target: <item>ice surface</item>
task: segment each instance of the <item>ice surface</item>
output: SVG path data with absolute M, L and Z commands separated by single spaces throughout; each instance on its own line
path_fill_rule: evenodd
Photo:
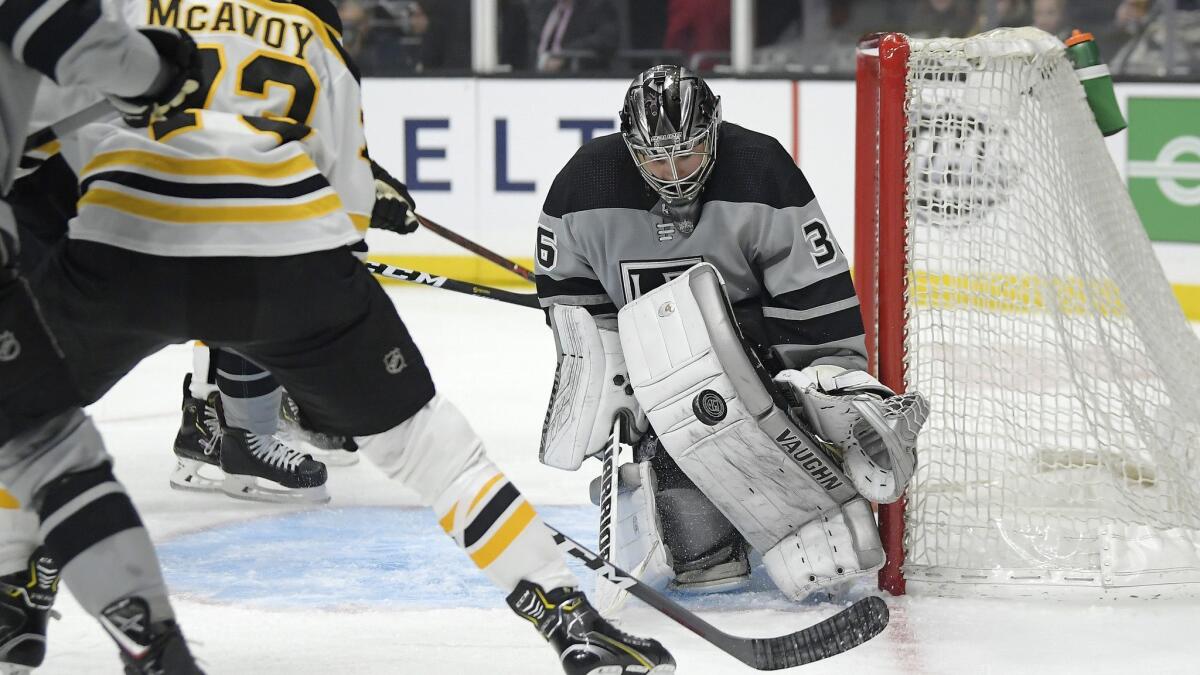
M 190 348 L 178 345 L 147 360 L 93 409 L 118 470 L 158 543 L 182 626 L 210 673 L 442 673 L 551 674 L 560 672 L 551 651 L 532 630 L 502 606 L 502 599 L 441 534 L 409 494 L 364 462 L 352 467 L 331 469 L 329 506 L 308 508 L 241 502 L 219 496 L 172 491 L 167 482 L 174 461 L 169 447 L 178 424 L 179 383 L 190 362 Z M 1200 642 L 1196 638 L 1200 604 L 1183 602 L 1099 604 L 1013 600 L 957 600 L 907 597 L 891 600 L 892 623 L 882 636 L 851 652 L 802 669 L 803 673 L 1200 673 Z M 392 294 L 429 363 L 439 387 L 462 408 L 487 443 L 492 457 L 542 510 L 546 519 L 581 537 L 589 535 L 594 512 L 586 500 L 589 471 L 566 473 L 538 465 L 536 448 L 553 369 L 552 340 L 539 312 L 437 290 L 393 289 Z M 792 606 L 760 582 L 751 594 L 684 601 L 724 630 L 752 637 L 796 631 L 835 612 L 835 606 Z M 49 658 L 41 673 L 120 673 L 116 649 L 66 592 L 57 605 L 64 617 L 51 625 Z M 675 652 L 684 675 L 752 672 L 641 605 L 627 611 L 624 628 L 658 636 Z

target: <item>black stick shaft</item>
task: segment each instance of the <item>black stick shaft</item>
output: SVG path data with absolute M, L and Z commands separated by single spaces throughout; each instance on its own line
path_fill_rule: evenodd
M 439 276 L 416 270 L 410 270 L 368 260 L 365 265 L 370 272 L 381 277 L 487 298 L 511 304 L 533 308 L 540 308 L 536 294 L 517 293 Z
M 459 234 L 454 232 L 423 216 L 415 214 L 420 224 L 436 234 L 460 246 L 517 275 L 530 282 L 534 281 L 534 273 L 516 262 L 506 258 Z

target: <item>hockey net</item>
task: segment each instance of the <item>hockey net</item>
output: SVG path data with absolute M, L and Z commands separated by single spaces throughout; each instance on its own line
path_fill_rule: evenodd
M 859 49 L 855 274 L 866 320 L 872 367 L 893 388 L 923 391 L 933 410 L 918 442 L 918 469 L 905 503 L 880 511 L 889 561 L 880 583 L 893 592 L 920 590 L 942 594 L 1037 594 L 1078 590 L 1095 595 L 1152 596 L 1200 591 L 1200 345 L 1179 308 L 1104 143 L 1061 41 L 1029 28 L 998 30 L 968 39 L 917 40 L 894 34 L 865 39 Z

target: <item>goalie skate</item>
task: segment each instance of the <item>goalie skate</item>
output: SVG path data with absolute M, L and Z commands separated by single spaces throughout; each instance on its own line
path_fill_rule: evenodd
M 314 458 L 331 467 L 343 467 L 358 464 L 357 446 L 353 439 L 316 430 L 310 424 L 296 401 L 285 391 L 281 397 L 279 430 L 276 434 L 284 441 L 295 446 L 302 447 L 310 452 Z
M 170 478 L 171 487 L 176 489 L 209 492 L 219 491 L 224 477 L 219 466 L 219 444 L 221 432 L 218 410 L 220 393 L 214 392 L 205 400 L 190 396 L 191 373 L 185 376 L 183 387 L 182 420 L 174 442 L 174 452 L 178 463 Z

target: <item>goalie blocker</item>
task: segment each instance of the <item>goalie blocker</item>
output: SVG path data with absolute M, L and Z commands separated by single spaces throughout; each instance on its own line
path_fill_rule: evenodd
M 873 514 L 868 503 L 818 441 L 794 422 L 761 365 L 744 345 L 716 268 L 702 264 L 620 309 L 618 324 L 626 365 L 635 396 L 666 451 L 695 484 L 762 555 L 770 577 L 784 593 L 798 600 L 817 590 L 873 572 L 882 566 L 884 557 Z

